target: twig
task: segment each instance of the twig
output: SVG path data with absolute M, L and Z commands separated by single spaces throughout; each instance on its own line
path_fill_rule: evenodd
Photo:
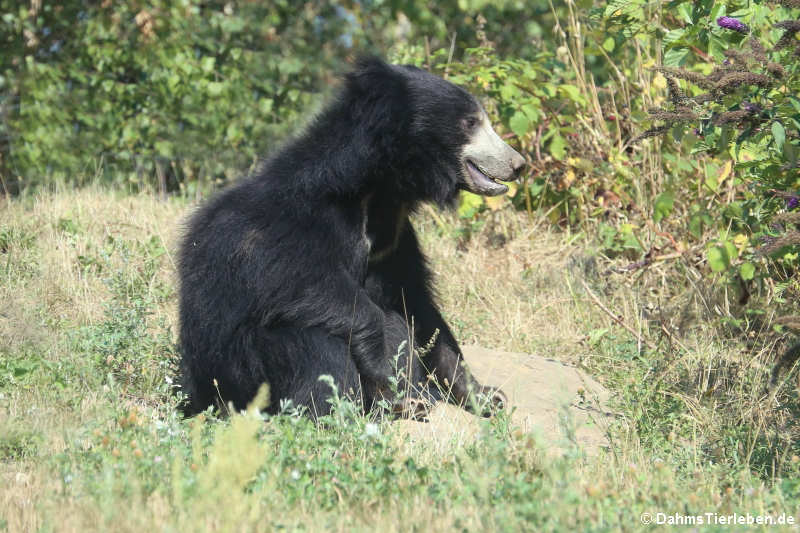
M 437 225 L 441 230 L 447 230 L 447 225 L 443 218 L 431 207 L 427 204 L 423 204 L 423 208 L 433 219 Z
M 690 45 L 691 50 L 694 52 L 699 56 L 705 61 L 710 61 L 711 59 L 709 55 L 698 48 L 694 46 Z
M 585 299 L 580 299 L 569 297 L 571 298 L 564 298 L 553 300 L 549 302 L 534 310 L 530 315 L 530 317 L 556 304 L 564 303 L 568 303 L 578 301 L 585 301 Z
M 447 81 L 449 74 L 449 68 L 453 58 L 456 39 L 456 32 L 453 32 L 451 39 L 451 42 L 448 57 L 447 63 L 443 74 L 443 78 Z
M 584 280 L 580 280 L 583 287 L 593 302 L 606 314 L 619 325 L 621 326 L 634 336 L 638 341 L 643 343 L 650 349 L 654 351 L 656 350 L 656 346 L 652 343 L 640 335 L 617 316 L 612 313 L 599 299 L 590 289 Z
M 0 185 L 2 185 L 3 191 L 6 201 L 10 203 L 11 197 L 10 192 L 6 184 L 5 180 L 3 176 L 2 171 L 0 171 Z
M 431 60 L 431 51 L 429 39 L 426 34 L 424 41 L 424 45 L 426 60 L 426 65 L 425 63 L 426 70 L 430 71 L 432 65 Z
M 664 254 L 653 257 L 648 254 L 643 260 L 621 267 L 612 268 L 604 272 L 604 276 L 612 273 L 624 273 L 633 271 L 647 267 L 657 262 L 680 258 L 683 256 L 683 252 L 673 252 L 675 253 Z

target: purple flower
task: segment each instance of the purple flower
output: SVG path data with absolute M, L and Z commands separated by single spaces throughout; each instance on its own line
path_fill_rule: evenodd
M 742 33 L 748 33 L 749 31 L 748 26 L 737 19 L 732 17 L 724 16 L 717 18 L 717 23 L 720 27 Z
M 756 104 L 755 104 L 748 102 L 743 102 L 742 105 L 743 109 L 751 113 L 756 113 L 761 111 L 761 107 Z
M 786 204 L 786 208 L 787 210 L 791 210 L 796 209 L 799 205 L 800 207 L 800 197 L 796 196 L 792 196 L 794 197 L 789 198 Z

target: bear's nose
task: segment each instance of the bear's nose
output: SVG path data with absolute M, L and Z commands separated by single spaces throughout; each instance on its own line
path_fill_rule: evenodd
M 518 180 L 521 176 L 523 171 L 526 166 L 526 161 L 524 157 L 517 152 L 515 150 L 512 158 L 511 165 L 515 176 Z

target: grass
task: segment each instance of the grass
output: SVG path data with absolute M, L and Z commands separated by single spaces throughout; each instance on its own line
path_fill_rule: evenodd
M 253 411 L 221 421 L 209 415 L 182 421 L 171 392 L 176 360 L 174 246 L 181 222 L 192 207 L 177 197 L 162 202 L 151 195 L 123 195 L 91 188 L 25 196 L 4 204 L 0 216 L 0 531 L 271 531 L 279 528 L 314 530 L 635 531 L 643 529 L 641 513 L 796 515 L 800 501 L 800 451 L 797 438 L 798 380 L 792 364 L 774 376 L 772 371 L 781 352 L 764 334 L 742 340 L 721 336 L 703 314 L 714 298 L 691 275 L 691 266 L 675 263 L 636 274 L 607 274 L 613 262 L 596 253 L 591 237 L 552 232 L 544 222 L 500 210 L 467 240 L 456 235 L 461 224 L 449 215 L 415 221 L 436 275 L 443 309 L 461 342 L 543 355 L 583 366 L 611 389 L 619 419 L 609 431 L 610 447 L 593 455 L 574 447 L 554 456 L 503 416 L 484 422 L 479 439 L 467 445 L 432 447 L 400 437 L 388 423 L 363 417 L 344 401 L 320 427 L 289 412 L 265 420 Z M 637 334 L 632 334 L 595 305 L 583 282 L 612 314 Z

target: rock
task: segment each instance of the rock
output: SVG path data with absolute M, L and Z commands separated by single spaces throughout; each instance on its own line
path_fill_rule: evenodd
M 602 385 L 578 369 L 555 360 L 539 356 L 486 349 L 478 346 L 462 347 L 466 361 L 476 378 L 483 384 L 501 387 L 508 397 L 512 414 L 512 423 L 524 432 L 530 432 L 539 437 L 543 444 L 556 450 L 562 450 L 569 446 L 571 437 L 586 453 L 592 454 L 608 444 L 606 429 L 614 415 L 607 407 L 609 393 Z M 480 429 L 479 418 L 456 406 L 440 402 L 431 411 L 427 421 L 397 420 L 395 425 L 400 433 L 409 435 L 412 441 L 426 440 L 441 446 L 460 445 L 474 439 Z

